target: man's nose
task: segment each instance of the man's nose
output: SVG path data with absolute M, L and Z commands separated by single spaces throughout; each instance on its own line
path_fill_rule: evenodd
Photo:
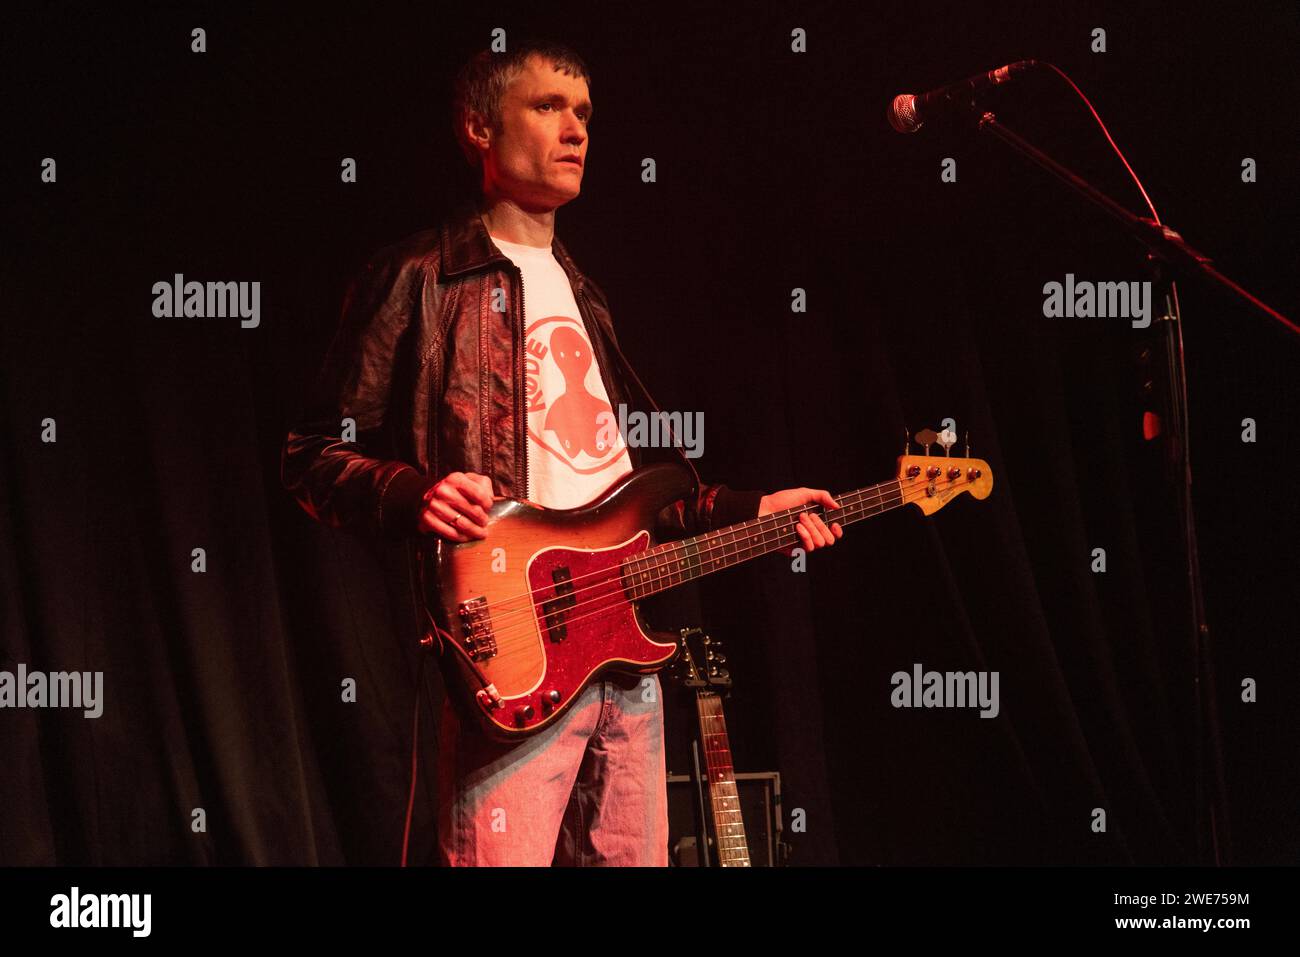
M 585 142 L 587 135 L 584 125 L 571 111 L 567 115 L 567 119 L 562 132 L 562 138 L 565 143 L 580 146 Z

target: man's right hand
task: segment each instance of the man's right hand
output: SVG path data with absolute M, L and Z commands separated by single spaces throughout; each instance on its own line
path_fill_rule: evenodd
M 493 504 L 492 483 L 489 477 L 475 473 L 454 472 L 447 475 L 425 493 L 418 525 L 420 534 L 432 533 L 451 541 L 461 542 L 486 538 L 488 518 L 487 511 Z

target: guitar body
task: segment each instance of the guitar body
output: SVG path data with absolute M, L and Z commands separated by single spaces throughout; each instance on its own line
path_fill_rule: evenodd
M 677 636 L 648 630 L 623 578 L 619 563 L 656 544 L 651 533 L 661 509 L 694 493 L 694 479 L 679 463 L 657 463 L 629 473 L 594 502 L 575 509 L 557 510 L 514 499 L 499 499 L 489 511 L 488 537 L 459 544 L 432 538 L 420 558 L 426 605 L 443 638 L 440 661 L 449 693 L 462 714 L 475 714 L 486 732 L 499 740 L 520 740 L 556 722 L 594 679 L 609 671 L 646 675 L 660 670 L 677 652 Z

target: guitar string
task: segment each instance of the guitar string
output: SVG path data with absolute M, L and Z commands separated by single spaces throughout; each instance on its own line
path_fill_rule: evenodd
M 563 617 L 566 626 L 597 615 L 623 610 L 627 599 L 623 585 L 621 563 L 583 577 L 603 576 L 599 582 L 585 587 L 577 591 L 590 593 L 605 586 L 604 590 L 564 609 L 537 615 L 532 605 L 503 616 L 525 614 L 526 620 L 498 628 L 496 614 L 492 618 L 498 652 L 529 645 L 537 641 L 539 636 L 533 627 L 533 622 L 544 628 L 550 619 Z M 746 546 L 722 557 L 738 557 L 738 563 L 801 541 L 792 524 L 785 526 L 781 537 L 768 540 L 764 531 L 764 541 Z M 658 564 L 656 568 L 664 573 L 652 576 L 649 581 L 638 583 L 638 587 L 650 587 L 684 573 L 671 562 Z M 865 510 L 839 521 L 841 525 L 868 518 L 887 510 L 871 511 Z M 895 508 L 921 499 L 908 499 L 904 497 L 889 503 L 889 508 Z M 570 616 L 576 609 L 597 604 L 602 606 L 583 614 Z M 684 584 L 687 578 L 668 586 Z M 615 597 L 615 602 L 603 601 Z
M 595 583 L 573 590 L 570 594 L 575 596 L 611 582 L 617 577 L 621 589 L 623 569 L 628 564 L 644 565 L 645 571 L 638 573 L 644 579 L 639 584 L 652 585 L 679 571 L 678 560 L 667 556 L 684 548 L 681 542 L 664 544 L 646 552 L 636 553 L 614 566 L 608 566 L 572 579 L 571 583 L 596 578 Z M 494 629 L 513 618 L 532 619 L 536 613 L 535 605 L 544 590 L 540 589 L 494 602 L 489 609 Z M 768 544 L 767 536 L 795 528 L 797 523 L 788 521 L 792 516 L 811 509 L 797 507 L 754 520 L 754 529 L 765 526 L 762 531 L 763 541 L 744 546 L 746 550 Z M 712 554 L 723 548 L 724 559 L 728 548 L 735 549 L 738 543 L 721 541 L 722 533 L 705 533 L 721 537 L 708 546 L 696 550 L 696 559 L 713 561 Z M 864 512 L 884 500 L 877 492 L 878 501 L 864 506 L 867 490 L 845 493 L 841 499 L 859 495 L 862 500 L 841 505 L 836 511 L 847 512 L 861 508 Z M 831 523 L 838 521 L 842 524 L 867 517 L 864 513 L 830 519 Z M 543 614 L 542 619 L 571 610 L 578 605 L 571 605 L 567 608 Z M 652 573 L 649 581 L 644 580 L 646 572 Z M 746 534 L 746 539 L 753 539 L 756 534 Z M 667 576 L 658 573 L 671 568 Z M 740 554 L 738 549 L 730 554 Z
M 821 503 L 808 507 L 811 503 L 804 504 L 740 523 L 734 527 L 752 529 L 762 525 L 771 525 L 762 534 L 777 529 L 783 521 L 803 512 L 812 512 Z M 839 498 L 846 501 L 850 496 L 857 496 L 859 500 L 837 507 L 841 510 L 860 507 L 867 496 L 872 494 L 881 499 L 886 494 L 898 494 L 898 479 L 878 485 L 843 493 Z M 675 541 L 655 545 L 643 552 L 636 553 L 627 561 L 648 561 L 688 547 L 689 541 Z M 499 600 L 493 604 L 494 608 L 522 607 L 523 611 L 531 611 L 533 602 L 544 589 L 535 589 Z M 714 538 L 714 543 L 702 549 L 697 549 L 697 554 L 704 554 L 735 543 L 721 543 L 713 536 L 720 536 L 726 533 L 726 529 L 703 533 L 694 538 Z M 570 580 L 569 585 L 594 576 L 604 576 L 609 569 L 603 568 Z M 896 488 L 876 491 L 892 484 Z M 749 535 L 748 531 L 729 533 Z M 526 603 L 521 606 L 517 605 L 521 601 Z
M 600 584 L 588 586 L 582 590 L 591 593 L 604 586 L 610 586 L 568 608 L 531 617 L 542 628 L 548 627 L 550 619 L 562 617 L 565 625 L 574 624 L 595 616 L 621 611 L 626 605 L 627 598 L 618 568 L 611 568 Z M 494 627 L 498 651 L 504 652 L 534 644 L 541 638 L 531 621 L 523 621 L 498 629 Z M 801 541 L 796 534 L 787 531 L 782 537 L 747 547 L 734 553 L 739 562 Z M 652 577 L 649 581 L 641 583 L 642 587 L 650 587 L 671 579 L 682 572 L 674 568 Z M 578 608 L 600 606 L 581 614 L 569 614 Z M 854 520 L 871 516 L 864 514 L 855 517 Z M 687 579 L 672 584 L 683 584 Z
M 555 612 L 546 613 L 534 618 L 540 626 L 551 618 L 564 614 L 566 626 L 598 615 L 622 611 L 626 605 L 620 564 L 584 577 L 602 574 L 606 576 L 599 584 L 586 586 L 581 591 L 592 591 L 604 584 L 615 585 L 601 594 Z M 519 625 L 511 625 L 499 630 L 494 627 L 498 652 L 533 644 L 541 637 L 533 628 L 532 622 L 527 621 Z M 799 537 L 788 530 L 778 539 L 746 547 L 732 554 L 738 555 L 760 549 L 755 555 L 748 555 L 740 561 L 770 551 L 774 551 L 785 545 L 800 543 Z M 569 613 L 584 606 L 601 603 L 602 599 L 611 598 L 617 595 L 622 596 L 614 603 L 604 603 L 602 607 L 570 618 Z M 922 494 L 910 499 L 905 492 L 900 500 L 890 504 L 891 508 L 923 500 L 927 496 Z M 842 525 L 867 518 L 884 511 L 870 513 L 864 511 L 841 521 Z M 647 585 L 653 585 L 682 572 L 675 569 L 654 577 Z M 924 487 L 916 490 L 924 493 Z M 685 580 L 675 584 L 685 584 Z
M 742 813 L 738 806 L 739 796 L 725 720 L 719 700 L 716 712 L 706 709 L 704 699 L 697 696 L 697 708 L 702 737 L 705 741 L 704 752 L 709 775 L 710 796 L 720 860 L 724 863 L 751 863 Z M 709 738 L 722 738 L 717 747 L 708 747 Z M 710 755 L 726 755 L 726 762 L 714 760 Z M 717 724 L 721 730 L 709 730 Z M 728 820 L 727 817 L 739 817 L 739 820 Z M 740 833 L 733 833 L 738 828 Z
M 633 586 L 652 585 L 681 571 L 678 559 L 667 557 L 670 553 L 684 549 L 681 542 L 672 542 L 659 547 L 662 551 L 636 553 L 614 566 L 610 566 L 576 577 L 571 583 L 597 577 L 599 581 L 574 590 L 570 594 L 575 595 L 592 590 L 617 579 L 621 590 L 622 570 L 626 564 L 645 564 L 646 572 L 636 573 L 642 580 L 634 582 Z M 773 533 L 787 533 L 798 525 L 787 520 L 811 508 L 797 507 L 754 520 L 756 530 L 759 525 L 768 525 L 761 533 L 763 540 L 736 548 L 739 543 L 716 540 L 706 547 L 697 549 L 694 557 L 698 560 L 713 561 L 711 553 L 723 549 L 723 558 L 770 544 L 767 536 Z M 494 628 L 513 617 L 532 617 L 535 613 L 535 605 L 545 588 L 493 602 L 489 609 Z M 858 494 L 863 499 L 838 506 L 836 511 L 853 514 L 829 519 L 830 525 L 838 521 L 841 525 L 867 517 L 866 511 L 882 503 L 886 496 L 900 496 L 896 488 L 883 494 L 875 492 L 877 501 L 864 505 L 868 490 L 844 493 L 842 500 Z M 591 599 L 542 615 L 542 619 L 568 611 L 587 603 Z M 756 533 L 745 533 L 746 540 L 756 538 Z M 648 581 L 644 577 L 647 571 L 652 573 Z M 728 533 L 705 533 L 720 536 Z M 666 569 L 668 574 L 658 574 Z M 861 513 L 852 511 L 861 508 Z
M 706 712 L 702 699 L 697 699 L 698 711 L 702 736 L 705 740 L 704 754 L 709 771 L 709 789 L 720 862 L 724 864 L 744 864 L 752 867 L 742 813 L 738 805 L 739 795 L 732 762 L 728 735 L 720 704 L 717 712 Z M 708 747 L 708 738 L 721 738 L 722 742 L 715 748 Z M 726 755 L 728 761 L 720 762 L 710 758 L 712 754 Z M 721 726 L 721 730 L 709 730 L 715 723 Z M 715 779 L 715 770 L 720 776 Z
M 551 618 L 565 616 L 565 625 L 575 623 L 594 616 L 622 610 L 625 606 L 626 596 L 622 581 L 621 564 L 593 573 L 583 577 L 605 576 L 598 584 L 585 587 L 579 591 L 592 592 L 604 585 L 613 585 L 597 595 L 560 610 L 532 616 L 533 620 L 542 626 Z M 499 629 L 494 628 L 498 652 L 533 644 L 540 638 L 531 620 Z M 747 546 L 732 553 L 733 557 L 746 553 L 739 562 L 800 541 L 797 536 L 789 533 L 796 525 L 790 524 L 782 537 L 772 541 L 765 541 Z M 843 519 L 840 524 L 848 524 L 903 505 L 922 500 L 927 496 L 922 494 L 910 499 L 905 492 L 896 502 L 890 502 L 888 508 L 873 512 L 865 507 L 861 512 Z M 658 563 L 657 568 L 668 569 L 666 573 L 653 576 L 649 582 L 641 582 L 642 586 L 653 586 L 683 572 L 677 568 L 668 568 L 669 564 Z M 600 603 L 601 607 L 583 614 L 570 616 L 575 609 Z M 601 601 L 616 596 L 618 600 L 613 603 Z M 686 578 L 680 582 L 672 583 L 669 588 L 686 582 Z M 536 612 L 530 605 L 524 612 Z M 925 492 L 924 486 L 911 491 Z
M 744 532 L 732 532 L 728 534 L 743 534 L 748 538 L 754 537 L 750 530 L 768 524 L 761 534 L 765 535 L 786 527 L 793 528 L 795 523 L 780 524 L 795 515 L 814 510 L 806 506 L 799 506 L 749 520 L 741 526 L 753 525 Z M 504 609 L 503 618 L 515 613 L 531 613 L 536 600 L 546 589 L 536 589 L 496 601 L 492 605 L 494 622 L 498 620 L 496 610 Z M 670 553 L 683 551 L 689 543 L 679 542 L 664 543 L 627 557 L 626 562 L 654 562 L 652 567 L 657 568 L 676 563 L 676 559 L 666 558 Z M 869 494 L 882 501 L 886 495 L 902 495 L 895 481 L 842 494 L 840 498 L 843 503 L 851 496 L 859 496 L 858 500 L 837 506 L 839 512 L 861 507 Z M 697 536 L 713 538 L 712 543 L 703 548 L 697 548 L 696 557 L 706 555 L 719 549 L 735 546 L 737 542 L 722 542 L 720 537 L 728 533 L 724 529 Z M 606 578 L 611 568 L 605 567 L 570 580 L 567 585 L 597 576 Z M 877 491 L 892 483 L 896 488 Z M 849 522 L 866 516 L 854 516 Z M 831 523 L 842 520 L 832 517 Z M 662 557 L 666 560 L 658 561 Z

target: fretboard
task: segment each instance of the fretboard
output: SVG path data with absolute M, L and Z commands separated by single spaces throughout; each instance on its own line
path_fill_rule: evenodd
M 774 551 L 802 544 L 797 529 L 800 513 L 810 512 L 820 515 L 828 527 L 834 522 L 846 525 L 904 505 L 902 489 L 897 479 L 836 496 L 837 508 L 826 508 L 820 505 L 806 505 L 777 512 L 689 538 L 652 547 L 622 562 L 623 584 L 630 599 L 640 599 Z
M 734 773 L 725 720 L 719 695 L 710 691 L 698 691 L 697 696 L 697 708 L 700 720 L 702 745 L 704 751 L 719 866 L 726 867 L 747 867 L 751 865 Z

